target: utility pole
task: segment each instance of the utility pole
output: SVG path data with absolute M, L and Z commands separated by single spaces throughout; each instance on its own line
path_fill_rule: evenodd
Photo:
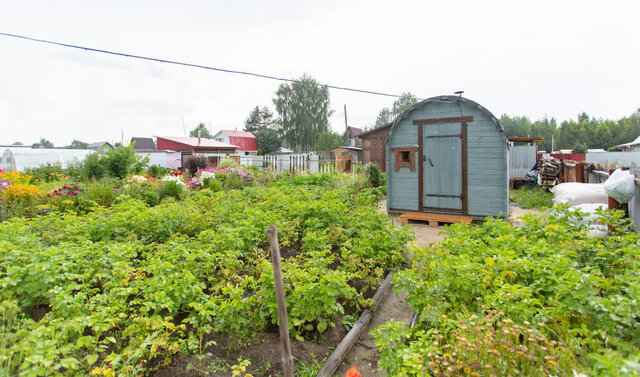
M 121 146 L 124 147 L 124 131 L 125 130 L 121 129 Z
M 184 120 L 184 116 L 182 116 L 183 130 L 184 135 L 185 137 L 187 136 L 186 132 L 186 128 Z
M 347 113 L 346 104 L 344 104 L 344 108 L 345 126 L 345 146 L 348 146 L 349 142 L 348 141 L 348 128 L 347 117 Z

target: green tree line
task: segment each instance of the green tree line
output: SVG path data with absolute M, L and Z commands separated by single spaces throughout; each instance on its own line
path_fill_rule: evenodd
M 525 116 L 519 116 L 511 117 L 505 114 L 501 116 L 500 120 L 508 136 L 527 136 L 544 137 L 544 141 L 539 144 L 539 149 L 547 151 L 552 151 L 552 137 L 555 150 L 564 149 L 573 149 L 576 153 L 584 152 L 588 149 L 601 148 L 607 150 L 613 150 L 618 145 L 634 141 L 640 134 L 640 108 L 631 115 L 615 120 L 592 117 L 585 113 L 578 114 L 577 120 L 571 119 L 558 124 L 555 118 L 545 118 L 534 121 Z

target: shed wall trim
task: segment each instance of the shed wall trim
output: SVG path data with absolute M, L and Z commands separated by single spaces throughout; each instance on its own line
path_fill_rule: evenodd
M 441 118 L 427 119 L 423 119 L 413 120 L 413 124 L 416 125 L 433 124 L 450 123 L 473 122 L 473 116 L 466 116 L 464 117 L 453 117 Z

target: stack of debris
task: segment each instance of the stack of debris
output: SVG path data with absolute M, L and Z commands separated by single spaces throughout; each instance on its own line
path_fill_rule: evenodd
M 537 161 L 538 166 L 537 166 L 539 174 L 538 177 L 538 184 L 544 188 L 552 187 L 559 183 L 558 182 L 562 162 L 553 158 L 549 159 L 541 159 Z

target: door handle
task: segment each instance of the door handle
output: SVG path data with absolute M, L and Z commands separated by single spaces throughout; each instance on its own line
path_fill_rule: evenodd
M 429 157 L 428 160 L 431 166 L 433 167 L 434 165 Z

